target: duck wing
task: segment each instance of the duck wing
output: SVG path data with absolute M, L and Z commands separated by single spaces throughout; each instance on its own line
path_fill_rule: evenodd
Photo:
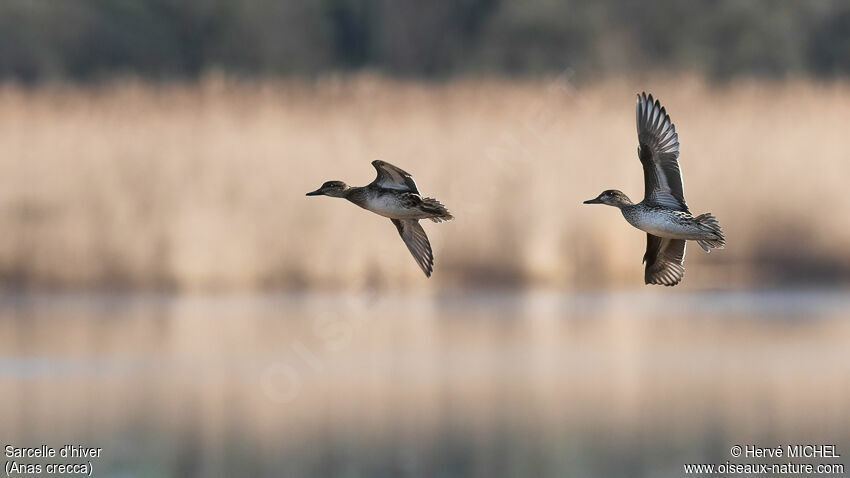
M 398 232 L 416 261 L 427 277 L 430 277 L 433 268 L 434 258 L 429 240 L 424 230 L 417 220 L 408 220 L 390 219 L 398 230 Z
M 665 109 L 660 102 L 644 92 L 638 96 L 636 110 L 637 128 L 639 143 L 638 155 L 643 167 L 645 183 L 645 193 L 644 202 L 683 211 L 689 210 L 684 198 L 682 177 L 678 161 L 679 151 L 679 142 L 675 127 Z
M 647 233 L 647 248 L 643 260 L 646 265 L 645 272 L 645 283 L 658 285 L 673 286 L 677 284 L 682 280 L 685 270 L 683 265 L 685 254 L 686 244 L 685 240 L 663 238 Z
M 377 172 L 377 178 L 370 184 L 385 188 L 403 191 L 407 191 L 419 194 L 418 189 L 411 175 L 402 169 L 381 160 L 376 160 L 371 163 L 375 168 Z

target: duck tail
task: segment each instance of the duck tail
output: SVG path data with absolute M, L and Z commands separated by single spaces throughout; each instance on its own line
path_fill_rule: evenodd
M 421 210 L 432 215 L 428 218 L 435 222 L 440 222 L 452 220 L 454 218 L 444 205 L 434 198 L 422 198 Z
M 709 213 L 705 213 L 696 217 L 695 220 L 699 227 L 708 233 L 708 237 L 698 240 L 697 242 L 704 251 L 709 253 L 711 248 L 724 249 L 726 244 L 725 236 L 719 223 L 715 217 Z

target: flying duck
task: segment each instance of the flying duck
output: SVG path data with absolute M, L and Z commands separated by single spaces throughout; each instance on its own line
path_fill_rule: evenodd
M 584 204 L 603 204 L 617 207 L 631 225 L 647 233 L 647 245 L 643 260 L 645 264 L 645 283 L 669 286 L 674 286 L 682 280 L 685 270 L 683 265 L 687 240 L 694 240 L 708 253 L 713 248 L 723 249 L 725 245 L 725 236 L 716 218 L 710 213 L 693 216 L 685 203 L 681 171 L 678 161 L 679 153 L 678 135 L 668 114 L 660 102 L 644 92 L 638 96 L 636 109 L 638 138 L 639 142 L 638 155 L 643 167 L 645 187 L 644 199 L 636 205 L 620 190 L 606 190 L 594 199 L 584 201 Z
M 430 243 L 425 231 L 419 223 L 419 219 L 429 219 L 435 222 L 449 221 L 454 217 L 437 199 L 422 197 L 411 175 L 402 169 L 383 161 L 377 160 L 371 163 L 377 171 L 377 176 L 374 181 L 364 187 L 351 187 L 340 181 L 327 181 L 318 189 L 305 195 L 310 196 L 323 195 L 333 197 L 343 198 L 363 208 L 382 216 L 390 218 L 410 252 L 427 277 L 432 274 L 434 259 Z

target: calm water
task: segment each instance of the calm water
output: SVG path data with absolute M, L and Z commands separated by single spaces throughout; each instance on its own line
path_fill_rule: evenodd
M 84 444 L 103 448 L 102 457 L 93 460 L 94 476 L 313 476 L 317 477 L 594 476 L 654 477 L 683 476 L 683 463 L 727 461 L 732 444 L 779 445 L 810 442 L 837 444 L 846 464 L 850 456 L 850 294 L 839 292 L 694 293 L 642 289 L 612 294 L 561 295 L 550 293 L 210 296 L 7 294 L 0 296 L 0 441 L 18 446 Z

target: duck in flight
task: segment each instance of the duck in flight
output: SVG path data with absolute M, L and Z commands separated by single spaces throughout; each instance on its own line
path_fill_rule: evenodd
M 351 187 L 340 181 L 327 181 L 318 189 L 305 195 L 310 196 L 323 195 L 333 197 L 344 198 L 362 208 L 391 219 L 410 252 L 428 278 L 433 270 L 434 259 L 430 243 L 424 230 L 419 223 L 419 219 L 429 219 L 435 222 L 449 221 L 454 217 L 437 199 L 422 197 L 411 175 L 398 167 L 383 161 L 378 160 L 371 162 L 377 171 L 377 176 L 373 182 L 363 187 Z
M 678 162 L 679 150 L 678 135 L 672 122 L 664 107 L 650 95 L 643 93 L 638 95 L 636 111 L 639 146 L 638 155 L 643 167 L 645 187 L 644 199 L 636 205 L 620 190 L 606 190 L 594 199 L 584 201 L 584 204 L 603 204 L 617 207 L 631 225 L 647 233 L 647 246 L 643 261 L 645 265 L 645 283 L 669 286 L 674 286 L 682 280 L 685 270 L 683 265 L 687 240 L 695 240 L 707 253 L 712 248 L 724 249 L 725 245 L 725 236 L 716 218 L 709 213 L 693 216 L 685 203 L 680 167 Z

